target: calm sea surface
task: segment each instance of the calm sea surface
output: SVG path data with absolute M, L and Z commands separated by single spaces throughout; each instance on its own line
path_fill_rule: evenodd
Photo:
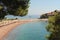
M 10 32 L 4 39 L 5 40 L 47 40 L 46 35 L 49 34 L 46 30 L 46 27 L 48 23 L 44 21 L 39 21 L 41 22 L 33 22 L 27 23 L 20 25 Z
M 11 18 L 16 19 L 14 18 L 23 19 L 33 19 L 40 18 L 40 15 L 28 15 L 23 17 L 17 16 L 7 15 L 6 17 L 9 19 L 13 19 Z

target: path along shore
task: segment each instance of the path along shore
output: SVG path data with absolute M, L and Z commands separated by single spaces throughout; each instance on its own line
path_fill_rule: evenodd
M 30 22 L 37 21 L 39 19 L 31 19 L 29 20 L 12 20 L 0 22 L 0 40 L 4 40 L 2 39 L 12 30 L 19 25 Z M 47 19 L 44 20 L 47 21 Z M 45 19 L 40 19 L 43 20 Z

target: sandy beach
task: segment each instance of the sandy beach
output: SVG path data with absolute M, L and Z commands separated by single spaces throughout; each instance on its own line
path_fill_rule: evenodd
M 10 23 L 7 24 L 7 23 L 3 25 L 4 24 L 0 25 L 0 40 L 4 40 L 2 39 L 13 29 L 19 25 L 29 22 L 31 21 L 27 20 L 20 20 L 22 21 L 18 20 L 13 20 L 15 21 L 11 21 L 13 22 L 9 21 Z
M 39 19 L 31 19 L 29 20 L 13 20 L 0 22 L 0 40 L 4 40 L 2 39 L 12 30 L 19 25 L 30 22 L 37 21 Z M 45 22 L 47 20 L 46 18 Z M 43 19 L 42 18 L 42 20 L 43 20 Z

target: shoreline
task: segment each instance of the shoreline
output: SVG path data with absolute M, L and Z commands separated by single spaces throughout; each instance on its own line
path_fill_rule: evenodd
M 1 26 L 0 24 L 0 40 L 4 40 L 2 39 L 11 31 L 16 27 L 20 25 L 25 23 L 32 22 L 40 20 L 43 20 L 41 19 L 31 19 L 27 20 L 13 20 L 11 23 L 11 20 L 9 24 L 5 24 Z M 46 21 L 45 18 L 44 20 Z
M 2 39 L 11 31 L 16 27 L 19 25 L 29 22 L 31 22 L 31 20 L 16 20 L 16 21 L 11 23 L 7 25 L 5 25 L 1 27 L 0 28 L 0 40 L 4 40 Z

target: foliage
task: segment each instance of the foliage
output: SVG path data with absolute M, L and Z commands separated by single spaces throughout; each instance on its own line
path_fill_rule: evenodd
M 46 14 L 42 14 L 44 15 L 41 15 L 40 19 L 48 18 L 48 15 Z
M 3 9 L 2 5 L 0 5 L 0 10 Z
M 49 32 L 51 32 L 50 37 L 49 36 L 48 40 L 60 40 L 60 12 L 56 11 L 53 12 L 55 13 L 54 16 L 50 16 L 49 19 L 48 23 L 49 21 L 49 23 L 47 27 L 46 27 Z
M 8 15 L 12 15 L 19 16 L 23 16 L 27 15 L 28 11 L 29 3 L 30 0 L 0 0 L 0 11 L 1 9 L 0 13 L 2 16 L 0 16 L 0 17 L 4 16 L 3 17 L 7 16 L 1 11 L 5 10 L 5 13 Z M 1 10 L 2 8 L 3 10 Z M 2 5 L 2 6 L 1 7 L 1 5 Z M 3 8 L 4 8 L 5 9 L 3 9 Z
M 5 15 L 7 15 L 6 11 L 4 11 L 4 8 L 1 4 L 0 6 L 0 19 L 2 20 L 3 19 Z

